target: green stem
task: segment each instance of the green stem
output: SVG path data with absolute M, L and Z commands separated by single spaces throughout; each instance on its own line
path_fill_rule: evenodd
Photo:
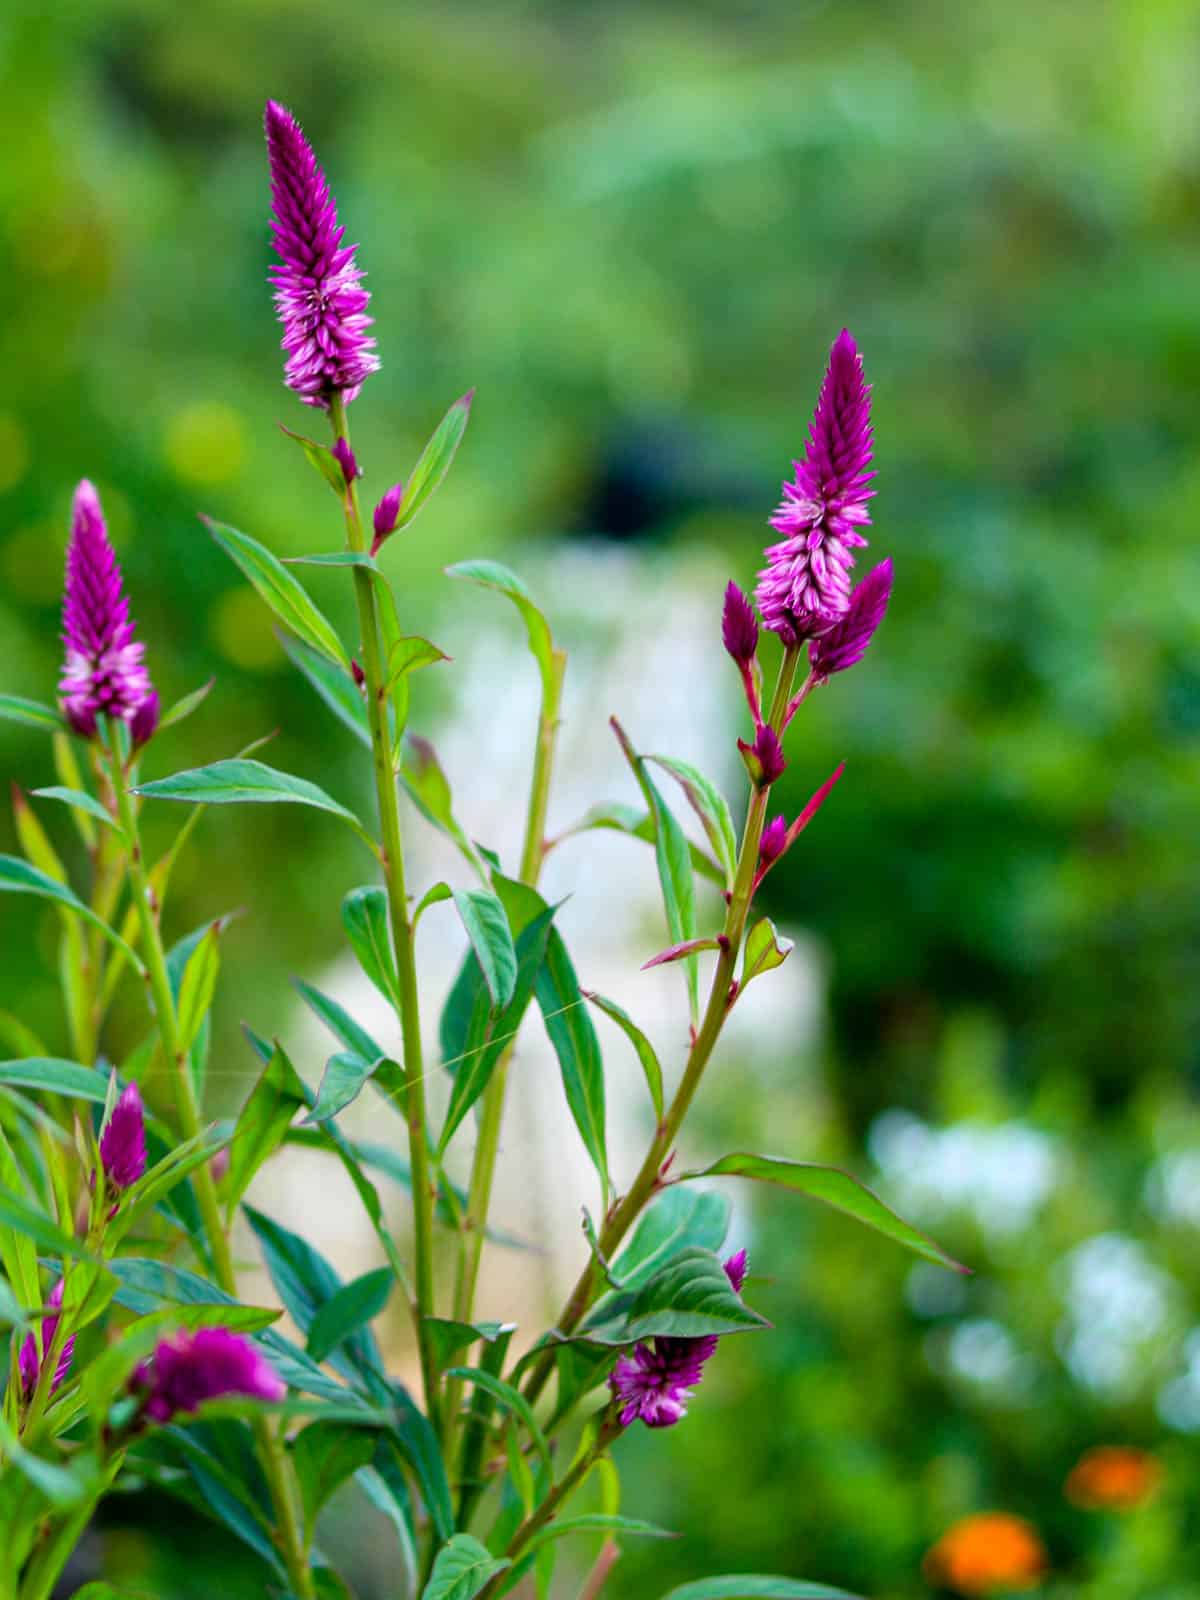
M 601 1255 L 609 1261 L 633 1222 L 660 1185 L 662 1169 L 693 1100 L 729 1011 L 731 987 L 751 902 L 760 841 L 769 801 L 768 786 L 752 791 L 719 954 L 704 1015 L 689 1052 L 684 1074 L 632 1186 L 610 1215 L 598 1241 Z M 555 1327 L 563 1334 L 570 1334 L 586 1312 L 599 1285 L 595 1261 L 588 1261 Z M 784 651 L 768 720 L 777 731 L 785 716 L 800 653 L 799 646 Z M 531 1402 L 540 1394 L 553 1368 L 553 1351 L 548 1349 L 532 1368 L 524 1391 Z
M 380 653 L 378 613 L 372 577 L 366 569 L 353 567 L 383 857 L 383 863 L 399 983 L 399 1012 L 407 1089 L 406 1106 L 414 1217 L 414 1314 L 427 1412 L 435 1430 L 441 1432 L 437 1357 L 426 1322 L 435 1310 L 433 1262 L 433 1217 L 436 1194 L 429 1167 L 425 1089 L 413 931 L 409 918 L 397 790 L 387 725 L 387 685 Z M 349 483 L 343 502 L 349 550 L 364 553 L 366 548 L 356 485 Z M 330 415 L 334 436 L 350 444 L 346 410 L 339 392 L 330 399 Z
M 19 1591 L 20 1600 L 49 1600 L 64 1569 L 104 1493 L 116 1477 L 123 1459 L 123 1452 L 108 1464 L 98 1489 L 70 1513 L 40 1548 L 27 1569 Z
M 201 1119 L 188 1056 L 182 1045 L 161 934 L 153 909 L 136 814 L 118 749 L 113 746 L 109 766 L 118 813 L 128 843 L 130 880 L 141 932 L 142 953 L 161 1045 L 171 1070 L 178 1120 L 185 1139 L 195 1138 L 201 1132 Z M 266 1418 L 256 1418 L 253 1425 L 258 1452 L 273 1500 L 281 1549 L 290 1579 L 301 1600 L 314 1600 L 315 1588 L 297 1525 L 295 1502 L 283 1447 Z M 219 1286 L 231 1297 L 237 1296 L 236 1274 L 209 1163 L 194 1168 L 191 1176 Z
M 462 1223 L 464 1244 L 456 1283 L 453 1314 L 456 1322 L 471 1323 L 500 1140 L 508 1071 L 515 1047 L 515 1040 L 503 1051 L 484 1092 L 470 1179 L 466 1210 Z M 520 881 L 536 888 L 545 854 L 545 829 L 566 662 L 565 653 L 555 650 L 550 671 L 544 679 L 520 873 Z M 446 1412 L 449 1426 L 453 1428 L 462 1394 L 462 1380 L 454 1380 L 449 1387 Z

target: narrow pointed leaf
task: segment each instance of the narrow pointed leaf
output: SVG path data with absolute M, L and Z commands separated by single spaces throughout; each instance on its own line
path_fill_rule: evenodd
M 65 722 L 57 710 L 34 700 L 9 694 L 0 694 L 0 718 L 53 732 L 65 730 Z
M 279 1147 L 298 1111 L 309 1103 L 305 1087 L 285 1053 L 276 1045 L 237 1120 L 230 1148 L 229 1168 L 222 1187 L 223 1198 L 231 1213 L 241 1199 L 253 1177 L 266 1159 Z
M 534 987 L 546 1030 L 558 1060 L 568 1105 L 589 1155 L 600 1177 L 606 1207 L 609 1187 L 604 1072 L 599 1042 L 566 947 L 556 929 L 550 928 L 545 957 Z
M 292 1460 L 300 1490 L 306 1536 L 310 1537 L 318 1513 L 338 1488 L 352 1475 L 371 1461 L 375 1452 L 375 1435 L 370 1429 L 355 1427 L 342 1423 L 317 1420 L 302 1430 L 292 1444 Z
M 54 799 L 63 803 L 94 818 L 124 837 L 123 831 L 118 821 L 95 797 L 83 790 L 54 785 L 37 789 L 31 792 L 38 797 Z
M 99 917 L 64 884 L 19 858 L 0 854 L 0 892 L 28 893 L 53 901 L 71 911 L 97 929 L 137 967 L 137 959 L 133 950 L 120 935 Z
M 194 712 L 206 699 L 215 685 L 216 679 L 211 677 L 205 684 L 176 701 L 164 714 L 159 723 L 159 731 L 180 723 Z
M 483 974 L 495 1010 L 501 1010 L 509 1005 L 514 994 L 517 977 L 517 959 L 512 935 L 503 906 L 495 895 L 485 890 L 453 891 L 454 901 Z
M 464 580 L 505 595 L 517 608 L 526 626 L 529 648 L 537 663 L 542 677 L 543 692 L 553 689 L 557 668 L 551 631 L 545 617 L 522 580 L 506 566 L 492 560 L 476 559 L 455 564 L 445 569 L 447 577 Z
M 389 1268 L 383 1267 L 366 1273 L 348 1283 L 320 1307 L 314 1319 L 307 1338 L 307 1352 L 317 1361 L 324 1361 L 329 1353 L 361 1327 L 369 1325 L 385 1306 L 396 1280 Z
M 728 804 L 711 780 L 689 763 L 660 755 L 645 757 L 666 770 L 679 782 L 690 805 L 700 820 L 718 861 L 723 868 L 726 888 L 732 889 L 736 870 L 738 843 Z
M 556 1520 L 537 1532 L 525 1547 L 526 1552 L 542 1547 L 549 1541 L 572 1534 L 606 1532 L 663 1539 L 673 1539 L 680 1536 L 651 1522 L 613 1514 L 591 1513 Z
M 280 431 L 300 448 L 307 460 L 331 488 L 340 501 L 346 497 L 346 482 L 341 464 L 330 448 L 294 431 L 279 423 Z
M 663 1600 L 859 1600 L 848 1592 L 827 1586 L 774 1575 L 746 1574 L 703 1578 L 674 1588 Z
M 365 748 L 371 749 L 371 736 L 366 705 L 362 693 L 348 670 L 290 634 L 280 630 L 277 637 L 288 658 L 309 683 L 323 702 Z
M 662 1071 L 657 1055 L 648 1038 L 627 1013 L 613 1001 L 592 991 L 583 990 L 582 995 L 617 1024 L 632 1044 L 637 1055 L 649 1090 L 657 1122 L 661 1122 L 664 1115 L 664 1101 Z
M 647 970 L 656 966 L 667 964 L 692 957 L 700 952 L 719 948 L 719 941 L 712 937 L 692 939 L 672 946 L 658 953 L 642 964 L 641 970 Z
M 300 583 L 265 546 L 240 531 L 219 522 L 202 518 L 211 536 L 239 567 L 255 589 L 285 626 L 311 646 L 339 664 L 348 665 L 347 655 L 333 627 L 316 606 Z
M 531 1406 L 521 1393 L 499 1377 L 480 1368 L 468 1367 L 455 1367 L 448 1370 L 447 1376 L 462 1378 L 487 1392 L 522 1422 L 528 1431 L 530 1439 L 549 1472 L 552 1466 L 549 1444 L 533 1413 Z
M 351 890 L 343 900 L 341 910 L 343 926 L 360 965 L 377 989 L 395 1006 L 399 1006 L 399 987 L 390 934 L 387 892 L 382 887 L 373 885 Z
M 0 1062 L 0 1086 L 30 1088 L 103 1104 L 109 1091 L 111 1080 L 106 1074 L 70 1061 L 51 1057 L 31 1057 L 18 1060 Z
M 368 837 L 357 817 L 316 785 L 293 775 L 279 771 L 255 760 L 232 758 L 139 785 L 135 792 L 145 797 L 197 804 L 287 803 L 303 805 L 330 813 L 346 821 L 364 840 Z
M 451 406 L 423 450 L 405 485 L 396 526 L 396 532 L 409 525 L 436 491 L 446 476 L 466 429 L 474 393 L 472 389 Z
M 308 1125 L 325 1122 L 336 1116 L 356 1099 L 385 1058 L 369 1061 L 353 1052 L 343 1052 L 333 1055 L 327 1062 L 313 1107 L 304 1121 Z

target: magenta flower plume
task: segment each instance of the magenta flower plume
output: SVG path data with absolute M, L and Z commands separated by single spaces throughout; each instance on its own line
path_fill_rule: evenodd
M 766 550 L 768 566 L 760 573 L 756 596 L 763 623 L 789 646 L 824 634 L 844 617 L 850 605 L 850 575 L 855 562 L 851 550 L 868 542 L 858 530 L 870 522 L 865 503 L 871 498 L 872 429 L 870 419 L 870 389 L 864 380 L 861 356 L 850 333 L 844 329 L 834 343 L 802 460 L 794 462 L 794 480 L 783 485 L 783 503 L 769 522 L 784 539 Z
M 342 246 L 344 227 L 338 223 L 336 207 L 325 177 L 296 119 L 273 100 L 266 105 L 265 122 L 271 177 L 274 246 L 283 263 L 272 271 L 277 312 L 284 329 L 285 382 L 306 404 L 328 410 L 331 395 L 338 392 L 347 404 L 357 396 L 365 379 L 379 368 L 374 339 L 367 334 L 369 294 L 362 286 L 362 273 L 354 262 L 355 246 Z
M 46 1315 L 41 1322 L 41 1347 L 39 1351 L 36 1333 L 30 1333 L 22 1343 L 19 1354 L 19 1365 L 23 1395 L 28 1399 L 32 1396 L 37 1385 L 43 1364 L 55 1337 L 59 1320 L 58 1315 Z M 50 1389 L 51 1394 L 62 1384 L 68 1374 L 73 1354 L 75 1340 L 73 1335 L 65 1341 L 58 1358 Z M 61 1307 L 63 1295 L 63 1281 L 59 1278 L 47 1298 L 46 1307 L 56 1309 Z
M 667 1427 L 679 1422 L 686 1413 L 688 1402 L 719 1342 L 716 1334 L 694 1339 L 665 1337 L 656 1338 L 652 1344 L 637 1343 L 631 1356 L 623 1356 L 617 1361 L 609 1380 L 619 1411 L 621 1425 L 628 1426 L 640 1418 L 649 1428 Z M 740 1294 L 744 1282 L 747 1262 L 746 1252 L 742 1249 L 723 1264 L 734 1291 Z
M 87 479 L 80 481 L 74 497 L 71 535 L 67 553 L 63 617 L 65 663 L 59 685 L 64 713 L 71 727 L 83 737 L 94 737 L 99 715 L 122 719 L 146 738 L 156 722 L 158 701 L 143 660 L 144 645 L 135 640 L 120 569 L 110 543 L 98 495 Z
M 733 660 L 740 665 L 752 660 L 757 650 L 758 638 L 758 625 L 753 608 L 749 600 L 736 583 L 731 581 L 726 588 L 722 624 L 722 635 L 724 647 Z
M 118 1099 L 100 1138 L 99 1147 L 100 1158 L 106 1180 L 112 1188 L 121 1191 L 129 1188 L 144 1175 L 147 1163 L 144 1111 L 140 1093 L 136 1083 L 129 1083 Z
M 195 1413 L 203 1401 L 236 1394 L 273 1402 L 285 1398 L 286 1386 L 248 1338 L 223 1328 L 202 1328 L 192 1332 L 184 1330 L 157 1343 L 152 1362 L 141 1364 L 134 1373 L 131 1386 L 144 1394 L 144 1412 L 154 1421 L 165 1422 L 177 1414 Z
M 371 548 L 371 554 L 375 555 L 387 538 L 396 528 L 403 498 L 404 488 L 403 483 L 397 483 L 387 490 L 374 509 L 373 516 L 374 537 Z
M 848 612 L 834 628 L 811 643 L 809 648 L 811 668 L 818 678 L 823 679 L 854 666 L 862 659 L 886 613 L 891 594 L 893 573 L 891 558 L 887 558 L 872 570 L 854 590 Z

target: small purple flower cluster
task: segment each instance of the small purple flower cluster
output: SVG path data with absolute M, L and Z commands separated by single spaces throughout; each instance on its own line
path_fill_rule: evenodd
M 121 1092 L 99 1140 L 100 1159 L 105 1179 L 112 1190 L 123 1191 L 133 1186 L 145 1173 L 147 1161 L 143 1104 L 138 1086 L 132 1082 Z
M 157 1344 L 152 1361 L 140 1364 L 131 1381 L 131 1390 L 142 1398 L 142 1413 L 151 1420 L 162 1424 L 179 1414 L 194 1414 L 203 1402 L 229 1396 L 243 1396 L 269 1402 L 283 1401 L 287 1387 L 248 1338 L 224 1328 L 201 1328 L 193 1332 L 183 1330 Z
M 21 1344 L 18 1358 L 23 1397 L 28 1401 L 36 1389 L 43 1366 L 52 1346 L 59 1323 L 59 1316 L 55 1313 L 61 1308 L 63 1296 L 63 1282 L 59 1278 L 47 1297 L 46 1308 L 52 1313 L 43 1317 L 40 1331 L 41 1341 L 40 1348 L 37 1335 L 31 1332 Z M 59 1353 L 50 1386 L 51 1395 L 64 1382 L 71 1364 L 75 1342 L 74 1336 L 66 1339 Z

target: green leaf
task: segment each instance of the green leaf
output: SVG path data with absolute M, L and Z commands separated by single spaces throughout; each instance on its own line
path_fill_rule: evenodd
M 55 799 L 75 809 L 86 813 L 115 831 L 123 838 L 124 834 L 117 820 L 95 797 L 83 790 L 55 785 L 37 789 L 31 792 L 37 797 Z
M 238 1117 L 231 1144 L 229 1168 L 222 1186 L 225 1202 L 231 1214 L 264 1161 L 279 1147 L 298 1110 L 308 1104 L 307 1091 L 284 1051 L 277 1044 Z
M 773 1575 L 745 1574 L 704 1578 L 676 1587 L 665 1596 L 663 1600 L 859 1600 L 843 1590 Z
M 307 1338 L 320 1309 L 344 1287 L 336 1272 L 320 1253 L 297 1234 L 277 1223 L 244 1202 L 243 1210 L 262 1246 L 266 1264 L 277 1293 L 302 1334 Z M 384 1371 L 378 1347 L 369 1329 L 361 1328 L 329 1356 L 329 1365 L 350 1379 Z
M 384 1054 L 381 1047 L 345 1010 L 339 1003 L 303 980 L 297 979 L 292 981 L 300 996 L 338 1041 L 351 1051 L 373 1061 Z
M 750 981 L 764 973 L 781 965 L 794 948 L 794 942 L 779 935 L 770 919 L 764 917 L 754 924 L 746 938 L 739 987 L 743 990 Z
M 611 1000 L 592 991 L 580 990 L 584 997 L 599 1009 L 620 1027 L 632 1044 L 639 1059 L 652 1101 L 656 1122 L 661 1122 L 664 1115 L 664 1098 L 661 1066 L 653 1047 L 645 1034 L 621 1007 Z
M 493 1577 L 512 1565 L 508 1559 L 493 1556 L 487 1548 L 469 1534 L 456 1534 L 438 1553 L 428 1582 L 422 1594 L 422 1600 L 473 1600 Z
M 470 1367 L 454 1367 L 447 1370 L 447 1376 L 462 1378 L 490 1394 L 525 1425 L 531 1441 L 541 1457 L 548 1472 L 552 1472 L 552 1460 L 548 1442 L 534 1415 L 530 1404 L 521 1393 L 499 1377 L 480 1368 Z
M 406 1391 L 394 1384 L 393 1393 L 395 1398 L 394 1439 L 399 1450 L 415 1471 L 429 1516 L 439 1537 L 447 1540 L 454 1532 L 454 1518 L 450 1491 L 438 1439 L 426 1417 L 419 1411 Z
M 109 1089 L 110 1077 L 92 1068 L 54 1057 L 31 1057 L 19 1060 L 0 1062 L 0 1085 L 37 1089 L 103 1104 Z
M 372 1430 L 335 1422 L 316 1421 L 301 1431 L 293 1442 L 292 1456 L 303 1507 L 306 1544 L 310 1541 L 317 1515 L 323 1506 L 347 1479 L 371 1461 L 375 1453 L 376 1436 Z
M 187 960 L 179 987 L 178 1000 L 178 1028 L 182 1050 L 190 1052 L 212 1004 L 220 963 L 218 940 L 224 924 L 220 920 L 210 924 Z
M 409 525 L 436 491 L 445 477 L 465 432 L 475 391 L 471 389 L 451 406 L 426 445 L 405 485 L 395 531 Z
M 697 937 L 693 874 L 687 839 L 670 809 L 666 805 L 646 770 L 644 758 L 637 754 L 619 722 L 611 717 L 610 723 L 646 800 L 653 821 L 656 858 L 671 944 L 683 945 Z M 696 956 L 690 953 L 684 961 L 693 1024 L 698 1016 L 698 966 Z
M 730 1203 L 724 1195 L 712 1190 L 696 1191 L 673 1185 L 662 1192 L 643 1212 L 629 1240 L 615 1261 L 613 1269 L 624 1290 L 638 1289 L 684 1249 L 697 1247 L 714 1252 L 720 1251 L 729 1227 Z
M 745 1304 L 734 1290 L 717 1255 L 705 1249 L 688 1246 L 638 1288 L 606 1298 L 581 1325 L 577 1336 L 604 1345 L 624 1345 L 652 1337 L 700 1338 L 714 1333 L 723 1335 L 771 1326 L 765 1319 Z
M 478 853 L 453 815 L 451 790 L 432 743 L 419 736 L 411 734 L 406 736 L 399 777 L 407 795 L 423 817 L 452 840 L 477 873 L 484 876 Z
M 656 837 L 654 818 L 651 814 L 618 802 L 605 802 L 592 807 L 573 825 L 557 836 L 556 843 L 583 832 L 599 829 L 615 830 L 653 845 Z M 689 841 L 688 848 L 693 872 L 724 889 L 725 877 L 722 868 L 700 848 Z
M 369 1061 L 353 1052 L 339 1052 L 330 1057 L 324 1070 L 315 1103 L 304 1121 L 307 1126 L 325 1122 L 336 1116 L 356 1099 L 364 1086 L 372 1077 L 385 1058 Z
M 367 711 L 363 695 L 349 671 L 281 629 L 277 634 L 281 646 L 293 664 L 306 679 L 323 702 L 365 748 L 371 749 L 371 736 Z
M 402 1592 L 407 1595 L 415 1594 L 418 1588 L 416 1535 L 412 1503 L 407 1484 L 392 1442 L 382 1435 L 377 1437 L 374 1458 L 369 1466 L 359 1470 L 356 1480 L 372 1503 L 390 1519 L 396 1531 L 403 1568 Z
M 534 1534 L 525 1547 L 525 1553 L 542 1546 L 549 1541 L 574 1533 L 606 1532 L 666 1539 L 677 1539 L 678 1535 L 649 1522 L 617 1515 L 602 1513 L 591 1513 L 554 1521 Z
M 181 698 L 164 713 L 159 723 L 159 732 L 181 722 L 195 711 L 209 695 L 216 682 L 216 678 L 210 678 L 205 684 Z
M 547 940 L 545 958 L 536 979 L 535 992 L 546 1030 L 557 1058 L 569 1108 L 590 1157 L 600 1177 L 606 1208 L 608 1199 L 609 1181 L 606 1143 L 606 1115 L 603 1065 L 599 1042 L 590 1015 L 582 997 L 575 971 L 561 936 L 552 927 Z
M 728 804 L 713 782 L 688 762 L 653 754 L 644 759 L 654 762 L 675 777 L 680 784 L 689 803 L 700 820 L 717 859 L 724 871 L 726 889 L 733 889 L 738 853 L 738 843 Z
M 480 1340 L 488 1345 L 515 1332 L 516 1323 L 483 1322 L 471 1324 L 435 1317 L 425 1317 L 425 1326 L 440 1368 L 444 1368 L 459 1351 Z
M 19 858 L 0 854 L 0 892 L 27 893 L 51 900 L 73 912 L 98 930 L 140 970 L 135 953 L 120 935 L 90 909 L 64 884 Z
M 404 677 L 427 666 L 451 659 L 440 648 L 421 636 L 400 636 L 389 646 L 386 665 L 387 671 L 387 686 L 389 690 Z
M 0 694 L 0 718 L 30 726 L 43 728 L 52 731 L 65 731 L 66 724 L 57 710 L 28 698 L 7 694 Z
M 118 1588 L 102 1580 L 96 1580 L 88 1583 L 74 1594 L 71 1600 L 153 1600 L 153 1596 L 147 1590 L 137 1590 L 122 1586 Z
M 303 555 L 284 558 L 284 566 L 302 565 L 323 568 L 362 568 L 378 574 L 380 570 L 374 558 L 365 552 L 340 550 L 335 552 Z
M 14 1243 L 14 1249 L 25 1250 L 30 1242 L 48 1254 L 85 1260 L 89 1254 L 83 1245 L 57 1227 L 50 1219 L 16 1194 L 0 1186 L 0 1241 L 3 1240 L 5 1228 L 13 1230 L 26 1244 Z M 19 1290 L 27 1306 L 33 1306 L 23 1287 Z M 3 1254 L 3 1244 L 0 1244 L 0 1259 L 7 1259 Z M 0 1176 L 4 1165 L 0 1162 Z
M 286 627 L 315 649 L 341 665 L 348 666 L 348 657 L 333 627 L 311 600 L 301 584 L 266 547 L 233 527 L 202 517 L 211 536 L 239 567 L 255 589 Z
M 346 479 L 341 464 L 330 448 L 292 430 L 278 422 L 281 432 L 299 446 L 308 461 L 326 482 L 341 502 L 346 498 Z
M 442 882 L 437 882 L 422 897 L 415 908 L 412 919 L 414 931 L 420 918 L 426 910 L 436 904 L 444 902 L 453 898 L 453 892 L 449 884 Z
M 516 987 L 518 964 L 513 938 L 503 906 L 494 894 L 486 890 L 456 891 L 452 892 L 454 901 L 481 969 L 495 1011 L 501 1011 L 510 1004 Z
M 452 579 L 465 580 L 507 596 L 517 608 L 526 626 L 530 650 L 538 664 L 542 678 L 543 692 L 553 695 L 561 665 L 557 661 L 550 628 L 544 616 L 521 579 L 507 567 L 495 561 L 479 559 L 461 562 L 445 569 L 446 575 Z
M 961 1273 L 970 1271 L 946 1253 L 934 1242 L 902 1219 L 851 1174 L 836 1168 L 744 1153 L 732 1153 L 705 1169 L 683 1173 L 678 1181 L 727 1175 L 777 1184 L 822 1202 L 854 1218 L 927 1260 Z
M 114 1296 L 117 1303 L 141 1316 L 149 1316 L 160 1311 L 165 1301 L 172 1307 L 171 1316 L 183 1317 L 185 1308 L 192 1308 L 196 1315 L 195 1326 L 208 1324 L 236 1327 L 248 1331 L 267 1327 L 279 1317 L 278 1309 L 245 1304 L 226 1294 L 219 1286 L 195 1273 L 148 1258 L 121 1256 L 110 1261 L 109 1267 L 121 1283 Z
M 366 1273 L 348 1283 L 325 1302 L 317 1313 L 309 1331 L 306 1348 L 314 1360 L 323 1361 L 330 1352 L 361 1327 L 370 1323 L 384 1308 L 395 1281 L 391 1269 L 384 1267 Z
M 344 929 L 362 969 L 374 985 L 393 1006 L 399 1007 L 399 987 L 389 928 L 388 898 L 384 888 L 377 886 L 365 886 L 350 891 L 342 901 L 341 914 Z
M 38 1241 L 27 1229 L 10 1226 L 0 1228 L 0 1263 L 20 1305 L 32 1313 L 40 1308 L 42 1303 L 37 1251 Z M 8 1194 L 14 1194 L 22 1182 L 20 1170 L 2 1129 L 0 1129 L 0 1202 Z
M 232 758 L 203 767 L 185 770 L 171 776 L 140 785 L 133 791 L 145 797 L 200 804 L 287 803 L 304 805 L 333 814 L 346 822 L 370 844 L 369 837 L 354 814 L 334 800 L 316 785 L 253 760 Z

